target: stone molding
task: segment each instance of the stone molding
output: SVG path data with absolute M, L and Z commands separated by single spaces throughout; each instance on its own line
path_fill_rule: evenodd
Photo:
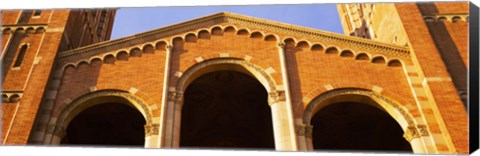
M 87 56 L 95 55 L 104 52 L 116 50 L 150 41 L 154 41 L 159 39 L 194 30 L 226 22 L 261 29 L 284 33 L 288 35 L 293 35 L 307 37 L 333 43 L 340 43 L 344 45 L 357 47 L 390 54 L 408 57 L 410 52 L 407 47 L 394 45 L 362 38 L 348 36 L 309 28 L 287 24 L 241 15 L 226 12 L 222 12 L 208 16 L 203 17 L 177 24 L 130 36 L 114 40 L 94 44 L 86 46 L 73 50 L 65 51 L 58 54 L 58 58 L 64 58 Z
M 406 129 L 404 134 L 403 136 L 406 140 L 410 142 L 412 140 L 416 138 L 425 137 L 430 135 L 429 133 L 426 125 L 417 125 L 415 126 L 410 126 Z
M 144 126 L 145 130 L 145 136 L 159 135 L 159 124 L 147 124 Z

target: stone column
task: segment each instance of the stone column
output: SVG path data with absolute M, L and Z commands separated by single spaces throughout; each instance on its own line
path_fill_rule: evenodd
M 428 153 L 428 151 L 426 149 L 426 147 L 423 142 L 425 138 L 422 139 L 422 135 L 419 132 L 415 126 L 410 126 L 405 130 L 404 137 L 405 139 L 410 142 L 412 149 L 414 153 Z M 425 135 L 424 133 L 423 135 Z M 428 139 L 427 137 L 426 139 Z
M 159 146 L 159 126 L 160 128 L 159 124 L 148 124 L 144 126 L 145 130 L 145 148 L 158 148 Z
M 62 126 L 56 126 L 53 131 L 51 143 L 53 145 L 58 145 L 60 144 L 62 139 L 66 136 L 66 129 Z
M 168 95 L 169 81 L 170 73 L 171 59 L 171 55 L 173 47 L 172 45 L 167 45 L 166 48 L 166 58 L 165 63 L 164 76 L 162 94 L 161 110 L 160 115 L 160 120 L 161 124 L 158 125 L 158 129 L 160 130 L 157 142 L 159 148 L 165 147 L 165 129 L 166 119 L 165 121 L 166 112 L 168 101 Z
M 272 119 L 274 131 L 275 143 L 276 150 L 285 151 L 298 151 L 297 143 L 293 117 L 292 107 L 290 95 L 288 76 L 286 63 L 284 51 L 284 43 L 280 42 L 277 45 L 281 68 L 282 74 L 282 82 L 283 86 L 281 87 L 276 86 L 277 90 L 270 93 L 269 98 L 269 104 L 271 108 L 272 115 Z
M 310 149 L 309 147 L 311 143 L 311 135 L 312 136 L 311 132 L 312 126 L 308 125 L 301 124 L 296 126 L 296 130 L 298 143 L 298 150 L 301 151 L 309 151 Z M 310 142 L 308 142 L 309 140 Z
M 295 135 L 296 135 L 295 131 L 293 128 L 294 124 L 291 121 L 288 114 L 292 112 L 288 108 L 289 106 L 285 100 L 285 93 L 283 92 L 274 91 L 274 92 L 269 93 L 269 104 L 271 109 L 273 126 L 274 134 L 275 146 L 276 150 L 283 151 L 296 151 L 297 149 L 296 139 Z

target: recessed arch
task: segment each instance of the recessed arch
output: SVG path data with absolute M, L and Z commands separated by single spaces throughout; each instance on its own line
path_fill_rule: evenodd
M 165 41 L 159 41 L 155 43 L 155 49 L 161 51 L 165 51 L 166 50 L 167 42 Z
M 382 64 L 386 63 L 386 59 L 382 56 L 375 56 L 377 57 L 373 57 L 371 62 L 374 63 Z
M 133 57 L 141 57 L 142 55 L 142 51 L 139 49 L 141 48 L 135 47 L 131 49 L 130 52 L 130 56 Z
M 236 28 L 233 26 L 227 26 L 224 28 L 224 32 L 227 33 L 235 33 L 236 32 Z
M 340 54 L 341 57 L 354 57 L 354 53 L 350 50 L 343 50 Z
M 252 32 L 250 36 L 250 38 L 259 39 L 263 38 L 263 33 L 262 33 L 258 31 L 254 31 L 256 32 Z
M 250 32 L 248 29 L 243 28 L 241 29 L 240 29 L 237 31 L 237 35 L 244 36 L 249 36 Z
M 462 20 L 463 19 L 459 16 L 456 16 L 452 17 L 452 22 L 455 23 L 456 23 Z
M 439 17 L 438 17 L 437 21 L 442 22 L 447 21 L 447 18 L 443 16 Z
M 197 40 L 197 36 L 193 33 L 187 33 L 189 34 L 185 35 L 185 41 L 188 42 L 195 43 Z
M 294 48 L 296 45 L 296 40 L 293 38 L 286 38 L 282 41 L 285 43 L 285 47 L 290 48 Z
M 278 37 L 272 34 L 268 34 L 270 35 L 266 35 L 264 39 L 266 41 L 278 41 Z
M 154 46 L 151 44 L 147 44 L 143 46 L 142 49 L 143 53 L 149 54 L 153 54 L 154 52 Z
M 381 111 L 387 113 L 399 126 L 405 133 L 412 127 L 417 123 L 412 116 L 412 114 L 401 104 L 395 100 L 389 97 L 375 93 L 369 90 L 358 88 L 339 88 L 333 90 L 327 91 L 320 94 L 308 102 L 303 114 L 303 124 L 310 125 L 315 114 L 321 110 L 335 104 L 340 103 L 349 103 L 353 102 L 355 103 L 359 103 L 359 105 L 367 105 L 371 107 L 376 108 Z M 413 152 L 422 152 L 417 148 L 413 148 L 414 145 L 411 143 L 412 148 Z M 313 149 L 311 138 L 307 143 Z M 397 138 L 405 136 L 397 133 Z
M 393 59 L 388 62 L 388 66 L 395 67 L 401 67 L 402 65 L 401 61 L 400 61 L 396 59 Z
M 115 60 L 115 56 L 112 54 L 109 54 L 105 55 L 103 59 L 104 63 L 109 64 L 114 64 L 116 59 Z
M 361 60 L 366 61 L 370 60 L 370 56 L 364 53 L 362 53 L 358 54 L 355 58 L 357 60 Z
M 296 46 L 300 48 L 310 48 L 310 43 L 307 41 L 301 41 L 299 42 L 298 42 Z
M 117 90 L 101 90 L 89 93 L 77 98 L 67 105 L 59 114 L 55 123 L 55 131 L 65 131 L 68 126 L 73 119 L 85 110 L 89 108 L 107 103 L 115 103 L 128 106 L 133 108 L 139 112 L 144 119 L 147 126 L 152 123 L 152 115 L 151 111 L 148 106 L 143 100 L 136 96 L 125 91 Z M 64 137 L 62 136 L 56 136 L 59 137 Z
M 126 61 L 128 60 L 129 56 L 128 52 L 124 51 L 121 51 L 116 54 L 116 58 L 117 60 Z
M 321 44 L 315 44 L 311 47 L 311 51 L 323 51 L 324 48 L 323 47 Z
M 220 26 L 216 26 L 212 28 L 211 29 L 211 35 L 218 36 L 222 36 L 223 34 L 223 30 Z
M 339 52 L 338 48 L 334 47 L 329 47 L 331 48 L 327 48 L 325 52 L 327 54 L 338 54 Z
M 201 30 L 199 31 L 197 37 L 198 35 L 198 39 L 210 39 L 211 34 L 210 33 L 208 30 Z

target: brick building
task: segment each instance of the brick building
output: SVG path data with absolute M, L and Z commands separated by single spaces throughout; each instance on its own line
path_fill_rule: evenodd
M 466 108 L 466 88 L 468 29 L 468 2 L 454 3 L 341 4 L 338 8 L 345 35 L 338 34 L 231 13 L 223 12 L 119 39 L 109 41 L 115 10 L 64 10 L 2 11 L 2 79 L 2 144 L 93 145 L 122 145 L 152 148 L 245 148 L 293 151 L 326 150 L 379 150 L 421 153 L 468 153 L 468 120 Z

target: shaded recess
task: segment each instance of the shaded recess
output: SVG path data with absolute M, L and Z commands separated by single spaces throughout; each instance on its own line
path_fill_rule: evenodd
M 132 106 L 116 103 L 106 103 L 104 104 L 96 105 L 86 109 L 79 114 L 71 121 L 66 130 L 66 136 L 62 139 L 61 144 L 72 145 L 89 145 L 118 146 L 134 146 L 143 147 L 145 142 L 145 137 L 144 126 L 146 122 L 142 114 Z
M 239 72 L 231 71 L 216 71 L 201 76 L 192 82 L 187 88 L 184 94 L 184 104 L 182 108 L 180 146 L 190 148 L 231 148 L 242 149 L 246 148 L 261 149 L 274 149 L 274 144 L 271 112 L 268 103 L 268 95 L 263 85 L 254 78 L 248 75 Z
M 376 107 L 366 104 L 354 102 L 340 102 L 328 106 L 318 111 L 313 117 L 311 121 L 313 128 L 313 140 L 314 149 L 322 151 L 329 150 L 334 150 L 343 151 L 348 150 L 355 151 L 359 150 L 364 151 L 378 151 L 401 152 L 413 153 L 411 147 L 408 141 L 403 136 L 404 132 L 400 126 L 390 115 Z

